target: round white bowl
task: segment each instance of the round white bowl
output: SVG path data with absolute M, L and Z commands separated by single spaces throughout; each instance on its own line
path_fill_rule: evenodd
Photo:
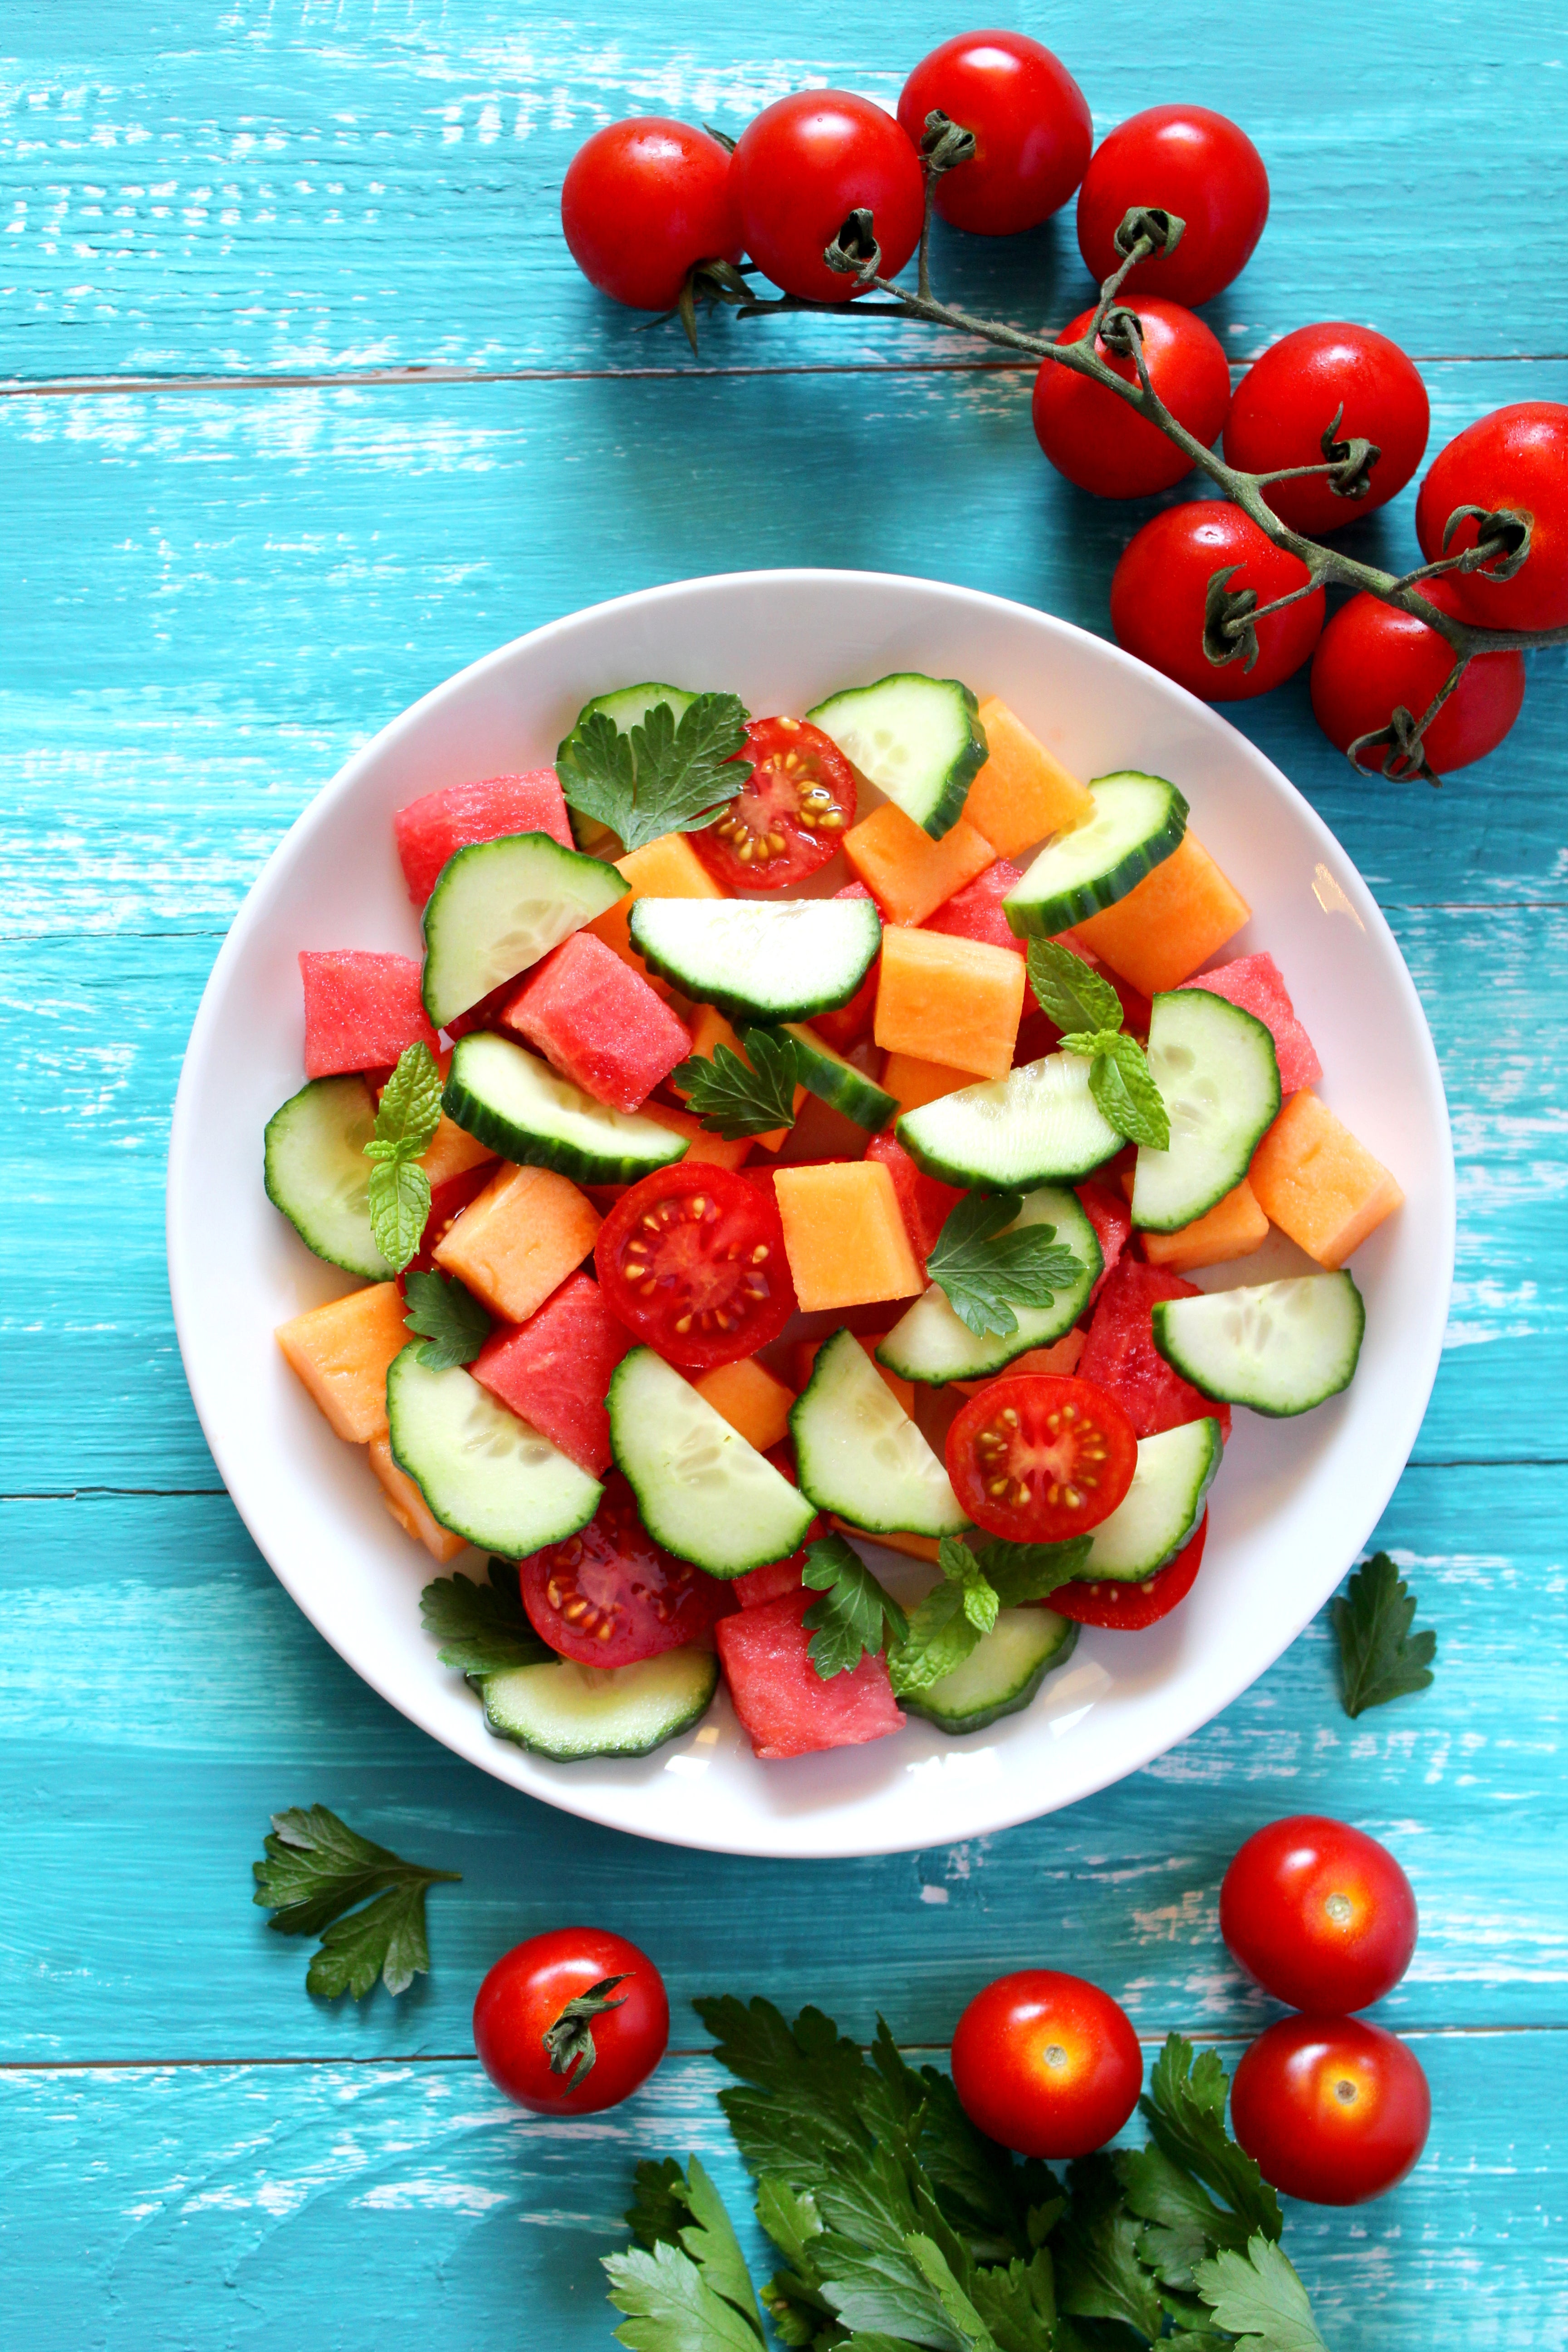
M 1047 1812 L 1112 1783 L 1209 1721 L 1275 1660 L 1332 1592 L 1374 1527 L 1413 1446 L 1438 1361 L 1452 1267 L 1454 1195 L 1447 1111 L 1432 1038 L 1394 937 L 1344 852 L 1287 779 L 1217 713 L 1101 639 L 1015 603 L 913 578 L 805 570 L 720 576 L 656 589 L 593 607 L 505 646 L 424 698 L 353 757 L 295 825 L 249 892 L 214 967 L 187 1049 L 173 1123 L 167 1241 L 175 1322 L 193 1396 L 220 1472 L 252 1536 L 289 1593 L 345 1661 L 414 1723 L 488 1772 L 563 1810 L 639 1834 L 695 1847 L 788 1856 L 844 1856 L 947 1843 Z M 351 1285 L 309 1255 L 262 1191 L 264 1120 L 301 1083 L 299 949 L 418 950 L 418 929 L 395 855 L 391 817 L 409 799 L 452 782 L 546 763 L 584 700 L 622 682 L 651 677 L 739 692 L 753 712 L 802 711 L 837 686 L 908 668 L 956 677 L 1004 698 L 1075 773 L 1139 767 L 1173 778 L 1191 802 L 1194 829 L 1255 909 L 1226 957 L 1266 947 L 1277 959 L 1324 1065 L 1323 1096 L 1401 1181 L 1406 1203 L 1355 1256 L 1368 1329 L 1353 1388 L 1307 1417 L 1272 1423 L 1241 1410 L 1212 1501 L 1206 1559 L 1192 1595 L 1173 1616 L 1142 1634 L 1085 1631 L 1072 1657 L 1025 1712 L 956 1740 L 918 1721 L 874 1744 L 777 1764 L 756 1761 L 721 1693 L 705 1723 L 646 1759 L 556 1766 L 488 1734 L 473 1692 L 438 1664 L 417 1608 L 433 1564 L 392 1522 L 361 1454 L 334 1438 L 272 1344 L 275 1325 Z M 1215 1282 L 1260 1278 L 1261 1256 L 1219 1272 Z

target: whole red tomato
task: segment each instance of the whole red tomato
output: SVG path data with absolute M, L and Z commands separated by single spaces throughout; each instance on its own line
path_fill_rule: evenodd
M 1531 547 L 1523 563 L 1510 581 L 1491 580 L 1485 570 L 1451 576 L 1466 616 L 1479 623 L 1504 628 L 1547 628 L 1568 625 L 1568 404 L 1531 401 L 1501 408 L 1469 426 L 1439 452 L 1422 486 L 1415 514 L 1418 536 L 1428 562 L 1476 545 L 1478 526 L 1473 517 L 1459 523 L 1445 550 L 1443 532 L 1456 509 L 1474 505 L 1489 512 L 1505 509 L 1524 512 L 1531 518 Z
M 1326 596 L 1321 587 L 1256 625 L 1258 657 L 1248 669 L 1240 657 L 1217 666 L 1205 653 L 1205 602 L 1210 576 L 1228 569 L 1231 591 L 1252 590 L 1259 605 L 1307 585 L 1310 575 L 1301 560 L 1275 546 L 1247 515 L 1226 500 L 1179 504 L 1155 516 L 1136 533 L 1118 562 L 1110 588 L 1110 617 L 1117 643 L 1208 702 L 1237 700 L 1266 693 L 1306 662 L 1322 631 Z
M 1401 704 L 1419 719 L 1454 665 L 1448 642 L 1420 621 L 1363 591 L 1331 618 L 1314 655 L 1310 684 L 1312 708 L 1322 730 L 1342 751 L 1359 737 L 1386 726 L 1394 707 Z M 1522 703 L 1526 678 L 1522 654 L 1506 651 L 1475 657 L 1424 738 L 1427 761 L 1438 776 L 1472 762 L 1494 750 L 1513 725 Z M 1457 591 L 1447 578 L 1422 583 L 1421 595 L 1455 616 L 1459 609 Z M 1384 755 L 1380 750 L 1362 754 L 1359 763 L 1379 772 Z
M 899 121 L 918 149 L 930 111 L 940 110 L 977 138 L 974 156 L 941 176 L 935 191 L 935 207 L 944 219 L 963 230 L 986 235 L 1009 235 L 1036 226 L 1065 203 L 1081 180 L 1093 142 L 1089 110 L 1079 87 L 1052 52 L 1025 34 L 994 29 L 958 36 L 943 43 L 918 64 L 908 79 L 899 102 Z
M 1300 327 L 1277 342 L 1254 363 L 1237 387 L 1224 431 L 1224 451 L 1229 464 L 1254 473 L 1325 463 L 1322 438 L 1340 415 L 1334 440 L 1364 437 L 1379 449 L 1365 496 L 1349 499 L 1333 491 L 1323 475 L 1271 484 L 1265 495 L 1280 520 L 1308 536 L 1332 530 L 1388 502 L 1413 478 L 1426 447 L 1430 416 L 1427 393 L 1417 369 L 1397 344 L 1372 329 L 1339 321 Z
M 1258 149 L 1228 118 L 1201 107 L 1170 104 L 1144 110 L 1109 133 L 1091 158 L 1079 190 L 1077 227 L 1080 251 L 1092 276 L 1101 283 L 1121 263 L 1113 235 L 1132 206 L 1161 207 L 1183 219 L 1185 228 L 1175 251 L 1154 256 L 1138 265 L 1128 291 L 1141 299 L 1145 289 L 1187 305 L 1204 302 L 1231 282 L 1255 250 L 1267 220 L 1269 199 L 1268 177 Z
M 1289 2195 L 1325 2205 L 1351 2205 L 1382 2195 L 1410 2172 L 1424 2147 L 1430 2123 L 1430 2094 L 1423 2070 L 1410 2049 L 1395 2036 L 1356 2017 L 1292 2016 L 1268 2028 L 1243 2054 L 1231 2087 L 1231 2117 L 1234 2135 L 1272 2185 Z
M 1386 1848 L 1363 1832 L 1329 1818 L 1303 1814 L 1278 1821 L 1258 1831 L 1239 1848 L 1223 1880 L 1219 1909 L 1220 1932 L 1234 1958 L 1265 1990 L 1293 2008 L 1319 2012 L 1355 2011 L 1381 1999 L 1402 1979 L 1415 1947 L 1418 1923 L 1415 1895 L 1401 1866 Z
M 489 2077 L 503 2094 L 536 2114 L 574 2116 L 596 2112 L 619 2103 L 636 2090 L 658 2064 L 668 2042 L 668 2000 L 660 1974 L 638 1948 L 611 1932 L 572 1927 L 537 1936 L 508 1951 L 487 1973 L 476 1999 L 472 2021 L 478 2054 Z
M 1037 439 L 1050 462 L 1078 486 L 1104 497 L 1141 497 L 1173 486 L 1190 470 L 1190 460 L 1156 425 L 1136 414 L 1113 392 L 1048 359 L 1042 362 L 1033 394 L 1033 422 Z M 1133 306 L 1142 322 L 1144 353 L 1153 388 L 1178 420 L 1205 445 L 1214 442 L 1225 421 L 1230 397 L 1229 370 L 1222 346 L 1205 322 L 1171 301 L 1140 297 Z M 1096 353 L 1131 383 L 1138 380 L 1132 358 L 1113 353 L 1097 338 Z M 1083 312 L 1060 332 L 1058 343 L 1079 340 L 1094 314 Z
M 814 90 L 787 96 L 764 110 L 742 131 L 731 162 L 743 241 L 752 260 L 788 294 L 827 302 L 847 302 L 856 291 L 854 278 L 829 270 L 822 257 L 850 213 L 859 206 L 871 209 L 884 277 L 896 276 L 917 248 L 923 217 L 924 178 L 917 150 L 898 122 L 868 100 L 838 90 Z
M 1119 2004 L 1100 1989 L 1073 1975 L 1031 1969 L 994 1979 L 967 2005 L 954 2032 L 951 2058 L 952 2081 L 963 2110 L 981 2131 L 1020 2154 L 1053 2160 L 1081 2157 L 1102 2146 L 1126 2123 L 1137 2102 L 1142 2077 L 1142 2053 L 1131 2023 Z
M 727 151 L 705 131 L 668 118 L 643 116 L 611 124 L 594 133 L 574 157 L 565 175 L 561 199 L 563 229 L 573 258 L 596 289 L 628 306 L 655 310 L 673 309 L 690 268 L 700 259 L 740 258 L 742 245 Z

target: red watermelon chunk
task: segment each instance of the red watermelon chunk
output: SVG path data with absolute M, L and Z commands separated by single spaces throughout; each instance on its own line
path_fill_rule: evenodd
M 879 973 L 879 957 L 874 960 L 862 985 L 843 1007 L 812 1015 L 811 1027 L 834 1050 L 844 1054 L 871 1033 Z M 858 879 L 833 894 L 839 899 L 870 899 L 873 894 Z
M 403 1051 L 419 1042 L 437 1051 L 437 1038 L 425 1013 L 420 992 L 421 965 L 405 956 L 368 951 L 301 951 L 299 956 L 305 1012 L 304 1067 L 310 1079 L 395 1066 Z
M 759 1759 L 779 1759 L 864 1743 L 901 1728 L 906 1719 L 893 1696 L 884 1656 L 863 1656 L 854 1670 L 823 1681 L 807 1656 L 811 1636 L 801 1622 L 817 1595 L 803 1590 L 721 1620 L 713 1630 L 734 1706 Z
M 1269 1029 L 1275 1043 L 1282 1095 L 1316 1085 L 1322 1076 L 1321 1064 L 1306 1030 L 1297 1015 L 1280 971 L 1271 955 L 1262 952 L 1236 960 L 1183 983 L 1221 996 L 1258 1018 Z
M 923 1275 L 927 1257 L 937 1240 L 945 1220 L 963 1196 L 963 1192 L 921 1171 L 890 1130 L 875 1134 L 867 1144 L 862 1157 L 888 1167 L 912 1250 Z
M 1089 1328 L 1077 1374 L 1106 1391 L 1121 1403 L 1141 1439 L 1212 1414 L 1219 1421 L 1223 1437 L 1229 1438 L 1231 1416 L 1228 1405 L 1207 1399 L 1184 1380 L 1157 1351 L 1152 1339 L 1152 1310 L 1155 1302 L 1196 1296 L 1200 1286 L 1162 1269 L 1123 1256 L 1105 1287 Z
M 627 962 L 591 932 L 578 932 L 545 958 L 500 1013 L 500 1023 L 533 1043 L 557 1069 L 596 1099 L 626 1113 L 637 1110 L 652 1091 L 691 1051 L 691 1036 L 684 1023 Z
M 803 1590 L 802 1575 L 804 1561 L 804 1549 L 786 1559 L 762 1566 L 736 1578 L 733 1588 L 742 1610 L 755 1609 L 771 1603 L 784 1596 L 798 1593 Z
M 1122 1195 L 1099 1181 L 1092 1181 L 1077 1188 L 1077 1197 L 1097 1236 L 1104 1261 L 1102 1272 L 1090 1292 L 1090 1304 L 1098 1298 L 1115 1268 L 1129 1240 L 1131 1228 L 1130 1203 Z
M 422 909 L 443 866 L 458 848 L 506 835 L 542 831 L 568 849 L 574 846 L 566 806 L 554 770 L 547 768 L 453 785 L 421 797 L 396 813 L 394 822 L 398 852 L 412 902 Z
M 925 929 L 969 939 L 1026 953 L 1026 942 L 1014 934 L 1002 909 L 1002 899 L 1023 879 L 1023 870 L 1009 859 L 1000 858 L 947 900 L 919 927 Z
M 523 1324 L 496 1329 L 470 1368 L 473 1377 L 514 1412 L 532 1425 L 588 1475 L 602 1478 L 612 1459 L 605 1399 L 612 1372 L 635 1342 L 608 1309 L 595 1281 L 580 1270 L 574 1273 Z

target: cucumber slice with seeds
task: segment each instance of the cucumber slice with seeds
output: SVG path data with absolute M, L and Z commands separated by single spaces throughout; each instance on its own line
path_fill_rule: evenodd
M 1169 1115 L 1171 1142 L 1165 1150 L 1139 1147 L 1131 1213 L 1135 1227 L 1160 1232 L 1174 1232 L 1202 1216 L 1242 1181 L 1258 1143 L 1280 1108 L 1281 1092 L 1276 1049 L 1269 1029 L 1251 1013 L 1206 990 L 1184 989 L 1154 997 L 1148 1048 L 1149 1067 Z
M 1133 1479 L 1121 1504 L 1092 1532 L 1090 1554 L 1080 1576 L 1083 1581 L 1143 1581 L 1173 1558 L 1196 1530 L 1222 1457 L 1223 1443 L 1218 1421 L 1206 1417 L 1140 1440 Z
M 1204 1394 L 1274 1417 L 1289 1417 L 1309 1410 L 1347 1387 L 1357 1366 L 1364 1328 L 1364 1304 L 1351 1275 L 1339 1271 L 1241 1287 L 1155 1305 L 1152 1337 L 1161 1354 Z
M 940 838 L 958 821 L 972 781 L 988 755 L 973 692 L 958 681 L 904 672 L 888 677 L 873 685 L 842 691 L 806 713 L 807 720 L 828 735 L 860 774 L 882 792 L 932 838 Z
M 375 1244 L 369 1215 L 368 1185 L 372 1164 L 363 1150 L 374 1136 L 375 1108 L 367 1085 L 357 1075 L 314 1079 L 280 1107 L 266 1126 L 264 1147 L 264 1182 L 268 1199 L 290 1222 L 305 1244 L 323 1261 L 376 1282 L 390 1279 L 394 1270 Z
M 1057 1054 L 1014 1069 L 1005 1079 L 982 1082 L 931 1102 L 898 1118 L 898 1139 L 924 1171 L 962 1188 L 1025 1191 L 1045 1182 L 1076 1182 L 1121 1150 L 1123 1138 L 1106 1119 L 1089 1091 L 1090 1063 L 1080 1056 Z
M 689 1645 L 617 1669 L 595 1668 L 567 1661 L 513 1668 L 473 1678 L 483 1700 L 487 1726 L 493 1733 L 560 1763 L 595 1758 L 633 1758 L 646 1755 L 691 1727 L 708 1711 L 719 1682 L 719 1660 L 712 1651 Z
M 582 708 L 571 734 L 575 738 L 590 717 L 602 711 L 621 732 L 627 733 L 646 718 L 649 710 L 660 704 L 668 705 L 677 724 L 698 697 L 697 692 L 658 681 L 644 681 L 592 698 Z
M 819 1349 L 809 1383 L 789 1413 L 801 1485 L 810 1501 L 867 1532 L 904 1531 L 936 1537 L 962 1531 L 968 1524 L 942 1463 L 914 1423 L 902 1409 L 852 1333 L 840 1330 Z
M 950 1735 L 960 1736 L 980 1729 L 1030 1705 L 1048 1673 L 1065 1663 L 1076 1644 L 1079 1626 L 1047 1607 L 1030 1606 L 1000 1609 L 994 1626 L 963 1664 L 917 1696 L 902 1696 L 900 1702 L 907 1712 L 930 1721 Z
M 419 1362 L 420 1341 L 404 1348 L 389 1368 L 386 1388 L 391 1448 L 395 1462 L 418 1486 L 432 1514 L 442 1525 L 478 1546 L 512 1560 L 575 1534 L 594 1517 L 603 1488 L 531 1425 L 504 1407 L 461 1368 L 435 1371 Z
M 634 1181 L 684 1157 L 688 1140 L 650 1118 L 602 1105 L 514 1042 L 489 1032 L 476 1032 L 461 1039 L 455 1048 L 443 1097 L 443 1108 L 455 1123 L 513 1163 L 553 1169 L 581 1182 L 606 1184 Z
M 543 832 L 506 835 L 458 849 L 438 876 L 423 917 L 426 951 L 422 987 L 425 1007 L 432 1024 L 439 1029 L 509 980 L 521 975 L 554 947 L 626 896 L 627 884 L 614 866 L 564 847 Z
M 1026 1195 L 1010 1232 L 1042 1223 L 1054 1227 L 1057 1242 L 1074 1251 L 1083 1272 L 1045 1308 L 1015 1307 L 1017 1329 L 1008 1335 L 973 1333 L 953 1310 L 939 1285 L 934 1284 L 904 1315 L 877 1348 L 877 1360 L 901 1378 L 929 1385 L 988 1377 L 1030 1349 L 1048 1346 L 1070 1329 L 1087 1306 L 1090 1290 L 1104 1266 L 1095 1231 L 1074 1192 L 1044 1186 Z
M 899 1114 L 899 1101 L 846 1058 L 824 1044 L 807 1026 L 789 1022 L 783 1027 L 796 1047 L 796 1078 L 808 1091 L 872 1134 L 891 1123 Z
M 1125 898 L 1143 877 L 1177 849 L 1186 830 L 1188 806 L 1182 793 L 1168 781 L 1136 772 L 1122 772 L 1094 780 L 1089 787 L 1096 803 L 1095 814 L 1047 844 L 1002 905 L 1010 926 L 1017 937 L 1051 937 Z
M 630 940 L 648 966 L 695 1001 L 708 1003 L 738 1022 L 764 1025 L 799 1020 L 846 1003 L 855 994 L 880 948 L 881 922 L 871 900 L 811 899 L 779 901 L 644 898 L 635 900 L 629 918 Z
M 806 1497 L 718 1413 L 681 1375 L 647 1347 L 638 1347 L 624 1358 L 612 1378 L 607 1401 L 614 1457 L 634 1490 L 644 1526 L 668 1551 L 719 1578 L 732 1579 L 754 1567 L 790 1557 L 803 1544 L 815 1514 Z

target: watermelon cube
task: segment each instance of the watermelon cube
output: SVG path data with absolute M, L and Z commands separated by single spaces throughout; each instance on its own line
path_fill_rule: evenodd
M 595 1281 L 580 1270 L 574 1271 L 525 1322 L 495 1330 L 470 1368 L 473 1377 L 510 1409 L 538 1430 L 589 1475 L 602 1478 L 612 1459 L 605 1397 L 615 1368 L 635 1342 L 606 1306 Z
M 1024 953 L 1026 944 L 1014 934 L 1002 909 L 1002 899 L 1023 879 L 1023 869 L 1005 857 L 997 860 L 927 917 L 920 928 L 975 940 Z
M 947 1217 L 963 1196 L 963 1192 L 921 1171 L 890 1129 L 874 1135 L 865 1146 L 864 1159 L 883 1163 L 889 1171 L 911 1249 L 923 1276 L 926 1259 L 939 1236 Z
M 412 903 L 422 909 L 443 866 L 459 847 L 514 834 L 542 831 L 568 849 L 574 846 L 563 793 L 552 767 L 453 785 L 423 796 L 396 813 L 394 822 L 397 847 Z
M 558 1070 L 596 1099 L 627 1114 L 639 1108 L 652 1090 L 691 1054 L 691 1035 L 684 1023 L 628 963 L 592 933 L 580 930 L 544 959 L 500 1013 L 500 1023 L 534 1044 Z
M 1306 1030 L 1297 1015 L 1280 971 L 1271 955 L 1262 952 L 1233 961 L 1215 970 L 1196 976 L 1184 985 L 1215 993 L 1252 1013 L 1268 1028 L 1275 1041 L 1282 1095 L 1317 1085 L 1322 1075 L 1321 1062 Z
M 1101 1182 L 1092 1181 L 1077 1188 L 1077 1196 L 1085 1213 L 1093 1227 L 1101 1250 L 1104 1267 L 1090 1294 L 1090 1305 L 1096 1301 L 1116 1266 L 1130 1238 L 1131 1227 L 1130 1204 L 1124 1196 Z
M 784 1596 L 802 1593 L 805 1550 L 805 1545 L 792 1556 L 745 1572 L 735 1580 L 732 1588 L 743 1611 L 767 1605 Z M 816 1520 L 808 1534 L 808 1542 L 826 1532 L 821 1520 Z
M 421 1041 L 435 1053 L 438 1041 L 424 1010 L 420 991 L 421 965 L 405 956 L 368 951 L 300 951 L 299 956 L 305 1007 L 304 1067 L 308 1077 L 313 1078 L 395 1066 L 405 1049 Z
M 812 1015 L 812 1030 L 837 1052 L 845 1053 L 871 1034 L 879 972 L 879 958 L 875 960 L 856 994 L 842 1007 Z M 840 899 L 871 899 L 872 894 L 863 882 L 857 880 L 833 894 Z
M 893 1696 L 884 1656 L 863 1656 L 855 1669 L 823 1681 L 807 1655 L 812 1636 L 801 1622 L 817 1595 L 802 1590 L 721 1620 L 713 1631 L 736 1712 L 760 1759 L 780 1759 L 868 1742 L 901 1728 L 906 1719 Z
M 1123 1256 L 1106 1285 L 1089 1328 L 1088 1339 L 1078 1366 L 1078 1376 L 1103 1389 L 1120 1402 L 1141 1438 L 1211 1415 L 1219 1421 L 1223 1436 L 1228 1439 L 1231 1418 L 1229 1406 L 1205 1398 L 1170 1366 L 1153 1346 L 1152 1311 L 1155 1302 L 1198 1295 L 1198 1286 L 1172 1273 Z

